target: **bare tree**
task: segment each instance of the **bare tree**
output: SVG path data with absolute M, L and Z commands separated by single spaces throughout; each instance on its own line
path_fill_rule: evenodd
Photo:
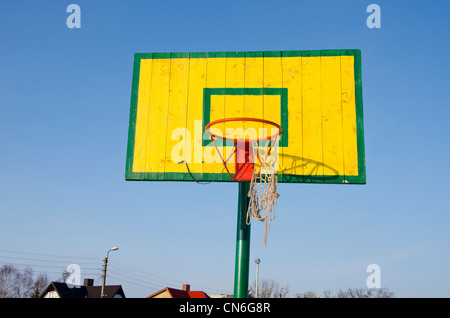
M 28 266 L 23 270 L 18 269 L 12 265 L 3 265 L 0 269 L 0 298 L 20 298 L 39 297 L 40 293 L 48 286 L 49 282 L 47 275 L 43 273 L 38 276 L 36 280 L 33 277 L 33 272 L 32 268 Z
M 15 276 L 17 272 L 17 270 L 14 266 L 6 264 L 0 268 L 0 288 L 1 298 L 8 298 L 12 297 L 13 293 Z
M 348 288 L 345 290 L 339 290 L 337 294 L 337 298 L 367 298 L 365 294 L 363 289 L 359 288 Z
M 37 278 L 34 282 L 33 288 L 33 292 L 31 296 L 31 298 L 38 298 L 40 295 L 49 284 L 49 279 L 47 275 L 48 274 L 42 273 L 40 274 L 39 274 Z
M 386 288 L 377 288 L 379 289 L 371 288 L 373 289 L 365 288 L 348 288 L 344 290 L 340 289 L 337 293 L 333 295 L 332 291 L 326 289 L 322 294 L 322 296 L 318 296 L 314 291 L 308 291 L 304 293 L 298 293 L 295 297 L 304 298 L 312 298 L 316 297 L 333 298 L 394 298 L 394 293 L 390 291 Z
M 366 288 L 349 288 L 345 290 L 339 290 L 336 297 L 339 298 L 392 298 L 394 297 L 394 293 L 389 291 L 387 288 L 370 288 L 372 289 Z
M 27 266 L 23 271 L 17 271 L 14 280 L 13 297 L 18 298 L 30 298 L 33 290 L 34 279 L 33 281 L 33 271 L 31 267 Z
M 331 298 L 332 296 L 332 291 L 330 290 L 325 290 L 324 292 L 323 290 L 322 296 L 323 294 L 323 298 Z
M 394 292 L 389 291 L 387 288 L 378 288 L 376 289 L 369 289 L 369 294 L 371 298 L 394 298 L 395 296 Z
M 65 283 L 67 279 L 71 274 L 67 269 L 65 270 L 63 270 L 63 271 L 60 278 L 58 278 L 57 282 L 60 282 Z
M 284 287 L 280 287 L 280 284 L 272 279 L 262 279 L 258 284 L 258 298 L 286 298 L 289 291 L 289 286 Z M 254 298 L 255 296 L 256 280 L 249 290 L 249 297 Z
M 304 293 L 300 293 L 296 295 L 296 297 L 301 298 L 316 298 L 318 297 L 316 293 L 317 292 L 312 291 L 308 291 Z

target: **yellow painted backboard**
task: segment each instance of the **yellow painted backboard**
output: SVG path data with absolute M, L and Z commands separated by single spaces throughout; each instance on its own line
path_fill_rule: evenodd
M 361 54 L 359 50 L 320 50 L 312 51 L 226 52 L 190 53 L 135 53 L 131 100 L 126 170 L 126 180 L 192 181 L 234 181 L 224 171 L 224 165 L 205 128 L 207 124 L 218 119 L 234 117 L 249 117 L 270 120 L 280 125 L 283 130 L 279 140 L 278 181 L 288 183 L 305 183 L 309 182 L 362 184 L 366 183 L 361 75 Z M 224 156 L 233 150 L 228 144 L 219 148 Z M 234 172 L 233 157 L 229 164 L 230 173 Z

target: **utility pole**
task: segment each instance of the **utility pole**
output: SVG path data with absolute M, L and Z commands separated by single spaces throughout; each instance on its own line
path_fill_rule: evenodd
M 101 293 L 100 297 L 103 298 L 104 298 L 104 291 L 106 280 L 106 276 L 107 266 L 109 254 L 110 251 L 115 251 L 119 249 L 118 247 L 114 247 L 107 252 L 107 256 L 104 260 L 103 272 L 102 283 Z
M 255 291 L 255 298 L 258 298 L 258 281 L 259 277 L 258 279 L 259 273 L 259 266 L 260 262 L 261 262 L 259 258 L 256 258 L 255 261 L 256 265 L 257 263 L 256 274 Z
M 108 259 L 107 256 L 104 260 L 103 271 L 102 280 L 101 297 L 102 298 L 104 298 L 104 290 L 106 279 L 106 275 L 107 263 Z

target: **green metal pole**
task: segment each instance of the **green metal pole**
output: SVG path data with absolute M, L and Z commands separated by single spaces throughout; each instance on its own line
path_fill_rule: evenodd
M 246 222 L 246 216 L 249 204 L 249 199 L 248 194 L 250 187 L 250 182 L 238 182 L 239 186 L 238 208 L 237 225 L 236 248 L 235 274 L 234 291 L 234 298 L 248 298 L 248 292 L 249 268 L 250 246 L 250 231 L 251 227 Z

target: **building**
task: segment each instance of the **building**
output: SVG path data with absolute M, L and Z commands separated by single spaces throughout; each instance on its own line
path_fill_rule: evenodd
M 187 284 L 183 284 L 182 290 L 173 288 L 167 287 L 148 296 L 145 298 L 211 298 L 205 292 L 201 291 L 191 291 L 190 289 L 190 285 Z
M 40 298 L 101 298 L 101 292 L 102 286 L 93 286 L 94 279 L 85 279 L 83 286 L 73 285 L 69 285 L 65 283 L 57 282 L 51 282 L 47 288 L 41 293 Z M 104 293 L 105 298 L 126 298 L 123 290 L 121 285 L 111 285 L 109 286 L 105 286 Z

